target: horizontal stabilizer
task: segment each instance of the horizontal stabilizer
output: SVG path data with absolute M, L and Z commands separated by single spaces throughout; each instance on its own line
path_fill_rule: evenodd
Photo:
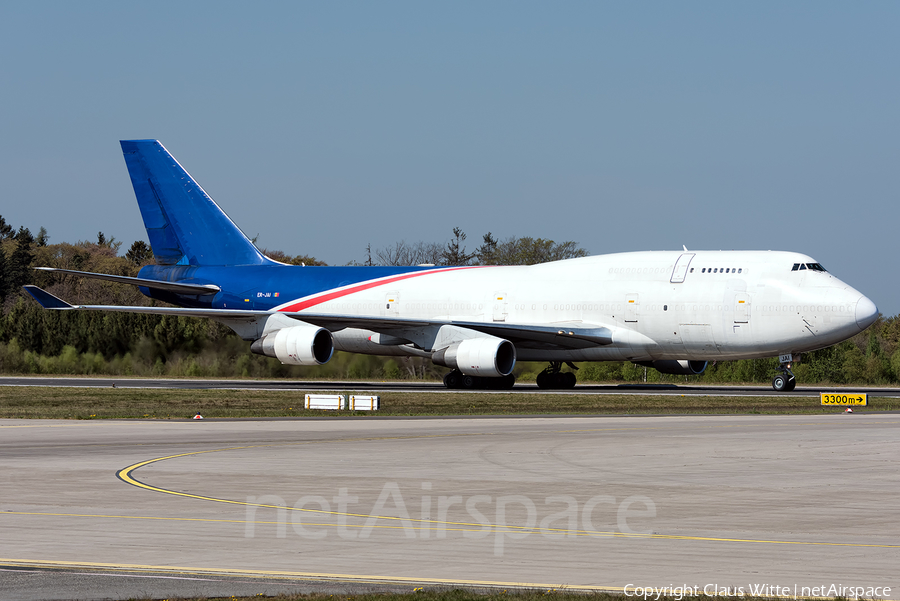
M 220 292 L 220 287 L 212 284 L 192 284 L 154 280 L 132 277 L 103 274 L 45 267 L 37 267 L 33 269 L 47 272 L 64 273 L 89 278 L 104 280 L 150 288 L 186 295 L 212 295 Z
M 33 285 L 26 285 L 22 287 L 44 308 L 49 309 L 73 309 L 75 307 L 53 295 Z
M 271 315 L 271 311 L 191 308 L 173 307 L 145 306 L 93 305 L 72 305 L 33 285 L 23 286 L 45 309 L 120 312 L 159 315 L 177 315 L 193 317 L 203 317 L 217 319 L 231 319 L 252 320 Z

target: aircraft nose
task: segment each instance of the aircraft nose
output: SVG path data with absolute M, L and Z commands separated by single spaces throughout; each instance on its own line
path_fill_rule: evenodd
M 876 306 L 868 297 L 862 296 L 857 303 L 855 314 L 857 324 L 860 330 L 864 330 L 874 322 L 878 316 L 878 310 Z

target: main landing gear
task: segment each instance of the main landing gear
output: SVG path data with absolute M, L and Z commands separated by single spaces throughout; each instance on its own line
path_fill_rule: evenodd
M 577 380 L 576 375 L 572 372 L 562 372 L 561 370 L 563 363 L 558 361 L 551 361 L 549 366 L 537 375 L 536 382 L 539 388 L 546 389 L 570 389 L 575 387 Z M 578 369 L 575 365 L 570 362 L 564 363 L 574 370 Z
M 513 373 L 503 377 L 482 377 L 466 375 L 456 369 L 454 369 L 445 375 L 443 381 L 446 388 L 451 389 L 487 389 L 504 390 L 511 389 L 515 383 L 516 379 Z
M 791 371 L 793 360 L 793 356 L 789 354 L 780 356 L 780 364 L 778 368 L 779 373 L 774 376 L 772 384 L 774 390 L 780 392 L 789 392 L 794 390 L 796 386 L 796 380 L 794 375 Z

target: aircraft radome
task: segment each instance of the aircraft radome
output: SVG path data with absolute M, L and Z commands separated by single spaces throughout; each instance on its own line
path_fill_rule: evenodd
M 74 306 L 32 285 L 25 288 L 47 309 L 116 311 L 207 317 L 223 323 L 252 344 L 251 350 L 297 366 L 327 363 L 335 349 L 366 354 L 422 357 L 452 369 L 443 380 L 448 388 L 512 387 L 516 360 L 550 362 L 537 381 L 541 388 L 574 387 L 575 374 L 559 370 L 564 363 L 587 361 L 630 361 L 672 374 L 700 374 L 709 361 L 780 356 L 780 366 L 772 381 L 774 389 L 787 392 L 796 386 L 790 367 L 801 353 L 833 345 L 859 333 L 875 321 L 879 312 L 871 300 L 824 269 L 814 258 L 795 252 L 751 251 L 655 251 L 591 256 L 528 266 L 317 267 L 285 265 L 264 256 L 157 140 L 132 140 L 120 142 L 157 265 L 144 266 L 135 278 L 48 268 L 42 269 L 138 285 L 142 293 L 176 307 Z

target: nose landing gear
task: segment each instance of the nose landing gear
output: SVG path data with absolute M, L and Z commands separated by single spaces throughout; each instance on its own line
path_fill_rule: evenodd
M 791 354 L 786 354 L 779 357 L 780 364 L 778 368 L 779 373 L 774 376 L 772 383 L 773 389 L 778 392 L 789 392 L 795 389 L 796 385 L 796 380 L 794 374 L 790 371 L 795 357 Z M 799 359 L 799 355 L 796 357 Z

